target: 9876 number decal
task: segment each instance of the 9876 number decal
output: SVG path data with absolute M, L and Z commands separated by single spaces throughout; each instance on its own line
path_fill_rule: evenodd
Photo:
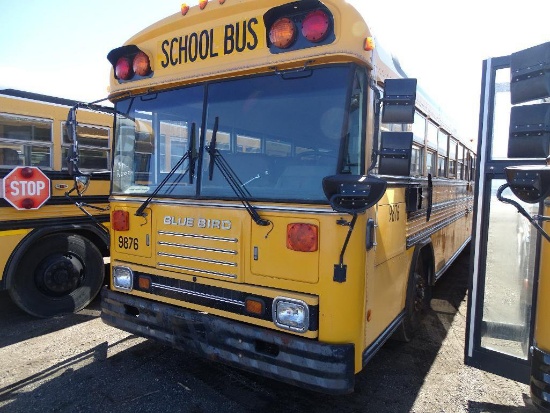
M 138 245 L 138 238 L 119 236 L 118 239 L 118 247 L 121 249 L 129 249 L 138 250 L 139 246 Z
M 389 207 L 389 220 L 390 222 L 394 222 L 399 221 L 400 217 L 399 204 L 390 204 Z

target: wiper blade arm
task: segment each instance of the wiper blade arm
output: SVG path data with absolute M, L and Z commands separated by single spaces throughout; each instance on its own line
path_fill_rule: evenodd
M 191 131 L 189 141 L 188 149 L 187 153 L 189 158 L 189 184 L 193 184 L 193 178 L 195 174 L 195 167 L 196 161 L 198 157 L 196 146 L 196 125 L 194 121 L 191 126 Z
M 164 178 L 162 181 L 148 198 L 141 205 L 136 212 L 135 216 L 139 217 L 143 217 L 147 215 L 143 212 L 147 206 L 159 192 L 173 175 L 174 175 L 180 166 L 189 158 L 189 163 L 186 168 L 183 172 L 182 177 L 188 172 L 192 169 L 195 170 L 195 161 L 197 156 L 196 152 L 195 137 L 195 122 L 191 126 L 191 136 L 189 142 L 189 147 L 185 153 Z M 192 183 L 193 177 L 192 179 L 193 174 L 191 172 L 190 183 Z
M 217 149 L 216 150 L 216 145 L 217 133 L 219 125 L 219 117 L 216 117 L 215 120 L 212 137 L 210 144 L 208 148 L 208 152 L 210 156 L 209 161 L 209 180 L 211 181 L 213 178 L 214 167 Z
M 213 178 L 214 165 L 216 165 L 236 195 L 242 203 L 254 222 L 258 225 L 263 226 L 267 226 L 271 224 L 271 222 L 260 217 L 254 206 L 250 203 L 248 199 L 251 195 L 248 190 L 230 166 L 226 160 L 216 147 L 216 137 L 218 129 L 219 119 L 220 118 L 216 117 L 213 131 L 213 135 L 209 146 L 207 150 L 210 156 L 209 165 L 209 181 Z
M 269 220 L 263 219 L 258 213 L 255 207 L 250 203 L 248 199 L 251 195 L 247 189 L 229 165 L 221 153 L 216 149 L 214 149 L 215 153 L 214 161 L 220 170 L 222 174 L 236 195 L 242 203 L 254 222 L 258 225 L 265 226 L 272 224 Z

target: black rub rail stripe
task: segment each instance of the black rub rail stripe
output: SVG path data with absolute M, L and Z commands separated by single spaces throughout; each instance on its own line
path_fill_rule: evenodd
M 56 197 L 52 197 L 43 205 L 74 205 L 76 202 L 88 204 L 103 204 L 108 203 L 109 196 L 105 195 L 99 196 L 91 196 L 73 197 L 72 195 L 70 199 L 64 196 Z M 12 208 L 10 203 L 4 199 L 0 199 L 0 207 L 8 207 Z
M 0 94 L 9 96 L 22 98 L 39 101 L 40 102 L 46 102 L 60 105 L 69 106 L 75 106 L 78 102 L 70 99 L 62 98 L 46 95 L 24 91 L 15 89 L 1 89 Z
M 180 280 L 138 272 L 134 272 L 134 289 L 140 291 L 159 296 L 174 299 L 221 310 L 237 314 L 265 320 L 272 321 L 272 311 L 273 298 L 269 297 L 261 296 L 214 286 L 210 286 L 189 281 Z M 245 300 L 250 297 L 263 301 L 264 305 L 264 312 L 260 315 L 247 312 L 244 306 Z M 319 327 L 319 311 L 318 306 L 313 306 L 309 305 L 310 316 L 309 331 L 317 331 Z M 145 276 L 151 280 L 151 289 L 139 288 L 138 276 Z
M 432 215 L 441 210 L 443 210 L 456 207 L 460 208 L 465 206 L 473 202 L 474 196 L 466 196 L 468 197 L 463 197 L 452 200 L 446 201 L 441 202 L 433 205 L 432 208 Z M 427 208 L 422 208 L 417 211 L 409 213 L 408 220 L 410 221 L 416 218 L 421 217 L 425 217 L 427 212 Z
M 50 218 L 30 219 L 6 221 L 0 220 L 0 231 L 8 230 L 41 228 L 45 227 L 60 226 L 78 226 L 94 224 L 90 217 L 82 215 L 84 216 L 74 216 L 62 218 Z M 94 218 L 99 222 L 108 222 L 111 216 L 103 214 L 101 215 L 94 215 Z
M 39 168 L 50 180 L 72 180 L 73 176 L 70 175 L 67 170 L 57 171 L 50 170 Z M 94 172 L 91 178 L 91 181 L 110 181 L 110 172 L 106 171 L 107 172 Z M 0 169 L 0 178 L 2 178 L 9 174 L 14 168 L 8 169 Z

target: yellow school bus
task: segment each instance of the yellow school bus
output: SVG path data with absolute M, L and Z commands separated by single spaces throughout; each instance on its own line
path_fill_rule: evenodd
M 107 54 L 112 68 L 109 98 L 116 108 L 111 213 L 111 285 L 102 292 L 102 318 L 107 324 L 256 373 L 310 389 L 331 393 L 353 392 L 355 377 L 390 336 L 409 341 L 430 301 L 430 288 L 470 241 L 475 155 L 431 101 L 417 92 L 416 79 L 407 78 L 396 60 L 377 46 L 362 15 L 346 1 L 229 0 L 204 2 L 181 11 L 143 30 Z
M 92 176 L 88 190 L 79 197 L 72 197 L 73 179 L 69 173 L 66 160 L 71 146 L 66 129 L 67 111 L 77 103 L 70 100 L 11 89 L 0 90 L 0 217 L 0 289 L 9 291 L 9 295 L 20 308 L 34 316 L 46 317 L 79 310 L 86 306 L 97 294 L 104 282 L 104 258 L 109 257 L 108 228 L 96 225 L 75 204 L 75 200 L 93 216 L 96 223 L 108 225 L 109 215 L 104 208 L 108 206 L 108 198 L 110 179 L 110 141 L 112 137 L 113 116 L 84 110 L 78 111 L 81 121 L 77 131 L 80 142 L 80 166 L 83 171 Z M 39 187 L 45 195 L 33 204 L 32 195 L 39 192 L 33 180 L 24 180 L 25 175 L 40 175 Z M 18 202 L 11 196 L 29 195 Z

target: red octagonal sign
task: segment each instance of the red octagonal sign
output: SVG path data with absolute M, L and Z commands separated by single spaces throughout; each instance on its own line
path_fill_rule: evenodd
M 38 209 L 49 199 L 51 194 L 50 184 L 50 180 L 38 167 L 26 167 L 20 166 L 12 170 L 3 180 L 3 193 L 4 199 L 10 203 L 14 207 L 19 210 Z

